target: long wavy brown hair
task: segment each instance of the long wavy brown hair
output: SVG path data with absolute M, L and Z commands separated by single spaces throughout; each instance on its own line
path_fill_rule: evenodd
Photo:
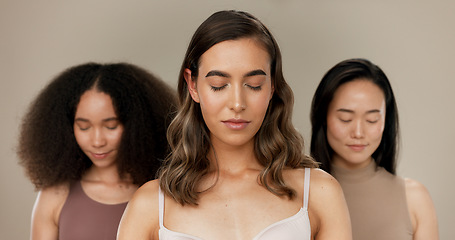
M 288 168 L 317 167 L 317 163 L 311 158 L 304 154 L 304 147 L 303 138 L 293 126 L 292 122 L 293 98 L 293 93 L 283 76 L 281 54 L 277 43 L 267 28 L 256 18 L 249 13 L 231 10 L 216 12 L 201 24 L 193 36 L 186 53 L 180 72 L 178 84 L 179 109 L 175 118 L 169 127 L 167 135 L 172 152 L 170 156 L 166 159 L 159 173 L 160 185 L 162 190 L 180 204 L 190 204 L 197 205 L 199 191 L 198 184 L 211 168 L 207 155 L 211 147 L 209 132 L 201 113 L 200 105 L 192 100 L 187 88 L 187 84 L 184 78 L 184 72 L 187 68 L 191 70 L 192 76 L 196 80 L 201 55 L 216 44 L 223 41 L 244 38 L 252 38 L 265 47 L 271 59 L 271 71 L 274 93 L 269 105 L 266 115 L 261 127 L 255 137 L 255 154 L 260 164 L 264 167 L 258 178 L 260 183 L 271 192 L 279 196 L 285 195 L 292 199 L 296 192 L 285 184 L 282 173 L 283 169 Z

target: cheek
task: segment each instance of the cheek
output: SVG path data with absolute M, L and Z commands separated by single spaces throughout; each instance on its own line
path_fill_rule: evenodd
M 369 130 L 369 134 L 372 139 L 380 141 L 382 138 L 383 133 L 384 129 L 384 124 L 379 124 L 375 126 L 370 128 Z
M 333 140 L 341 140 L 345 138 L 348 134 L 347 133 L 347 127 L 342 124 L 339 120 L 331 119 L 329 118 L 327 121 L 327 138 Z
M 75 129 L 74 130 L 74 136 L 77 143 L 80 147 L 84 145 L 85 142 L 87 142 L 85 135 L 80 132 L 79 130 Z
M 267 101 L 260 100 L 258 101 L 253 101 L 253 104 L 248 104 L 249 108 L 253 111 L 250 111 L 256 116 L 259 118 L 260 116 L 263 118 L 267 112 L 267 111 L 269 104 Z
M 265 115 L 269 106 L 271 98 L 271 90 L 269 89 L 264 89 L 263 93 L 255 95 L 257 94 L 253 93 L 253 94 L 247 96 L 247 106 L 258 113 L 259 114 L 263 114 Z
M 119 127 L 118 128 L 116 131 L 112 132 L 110 136 L 108 137 L 110 138 L 113 145 L 117 147 L 119 146 L 122 138 L 123 132 L 123 128 Z
M 225 98 L 221 93 L 218 93 L 215 97 L 214 94 L 206 93 L 205 92 L 199 94 L 200 104 L 201 110 L 203 114 L 204 118 L 208 114 L 214 113 L 224 106 Z

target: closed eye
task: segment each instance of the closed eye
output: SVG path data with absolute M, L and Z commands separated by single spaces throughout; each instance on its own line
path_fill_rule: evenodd
M 75 121 L 75 126 L 77 126 L 81 131 L 85 131 L 89 129 L 91 124 L 89 122 L 87 119 L 80 118 L 76 118 Z
M 374 121 L 370 120 L 367 120 L 368 123 L 377 123 L 379 121 L 377 120 L 372 120 Z
M 103 122 L 106 124 L 104 125 L 107 129 L 112 130 L 116 130 L 120 123 L 118 119 L 115 117 L 111 117 L 113 118 L 108 118 L 103 120 Z
M 219 91 L 225 88 L 227 85 L 224 85 L 219 87 L 213 86 L 211 86 L 211 90 L 216 91 L 214 92 Z
M 246 85 L 249 87 L 249 88 L 255 91 L 259 91 L 263 88 L 262 87 L 261 85 L 257 86 Z
M 352 121 L 349 119 L 347 120 L 339 118 L 341 119 L 338 119 L 342 122 L 347 123 Z

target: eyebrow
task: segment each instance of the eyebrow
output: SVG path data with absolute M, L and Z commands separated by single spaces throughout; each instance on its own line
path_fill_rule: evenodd
M 104 122 L 114 121 L 118 121 L 120 120 L 116 117 L 110 117 L 112 118 L 108 118 L 101 120 Z M 75 122 L 91 122 L 87 119 L 83 118 L 77 118 L 76 117 Z
M 341 108 L 336 111 L 338 112 L 343 112 L 350 113 L 354 113 L 354 111 L 352 110 Z M 381 111 L 377 109 L 372 109 L 374 110 L 370 110 L 365 113 L 367 114 L 374 113 L 378 113 Z
M 212 70 L 207 73 L 205 77 L 217 76 L 222 77 L 229 78 L 230 76 L 229 74 L 218 70 Z M 266 76 L 267 75 L 263 70 L 257 69 L 252 71 L 251 71 L 245 74 L 244 77 L 249 77 L 253 76 L 262 75 Z
M 215 70 L 211 70 L 213 71 L 208 72 L 206 76 L 207 77 L 215 76 L 224 77 L 230 77 L 230 75 L 221 71 Z
M 249 77 L 253 76 L 262 75 L 266 76 L 267 74 L 262 70 L 258 69 L 247 73 L 246 75 L 245 73 L 245 77 Z

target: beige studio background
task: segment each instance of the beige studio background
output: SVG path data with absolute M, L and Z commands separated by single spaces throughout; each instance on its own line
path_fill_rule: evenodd
M 88 61 L 126 61 L 145 67 L 176 87 L 177 73 L 190 38 L 199 24 L 215 11 L 225 9 L 236 9 L 251 12 L 267 25 L 276 38 L 282 50 L 285 76 L 295 93 L 294 122 L 309 144 L 310 135 L 309 108 L 313 93 L 322 75 L 336 63 L 347 58 L 358 57 L 368 58 L 383 68 L 391 81 L 397 98 L 401 118 L 402 148 L 398 170 L 400 175 L 416 179 L 425 184 L 433 198 L 439 219 L 441 239 L 455 239 L 452 226 L 455 221 L 455 203 L 454 181 L 451 177 L 455 167 L 452 151 L 454 147 L 455 125 L 454 96 L 455 82 L 455 1 L 431 0 L 375 1 L 322 1 L 285 0 L 217 1 L 210 0 L 188 1 L 152 1 L 89 0 L 70 1 L 44 0 L 40 1 L 0 0 L 0 133 L 0 191 L 0 239 L 27 239 L 29 235 L 30 216 L 36 193 L 17 162 L 14 148 L 17 140 L 19 122 L 30 101 L 49 80 L 66 67 Z

